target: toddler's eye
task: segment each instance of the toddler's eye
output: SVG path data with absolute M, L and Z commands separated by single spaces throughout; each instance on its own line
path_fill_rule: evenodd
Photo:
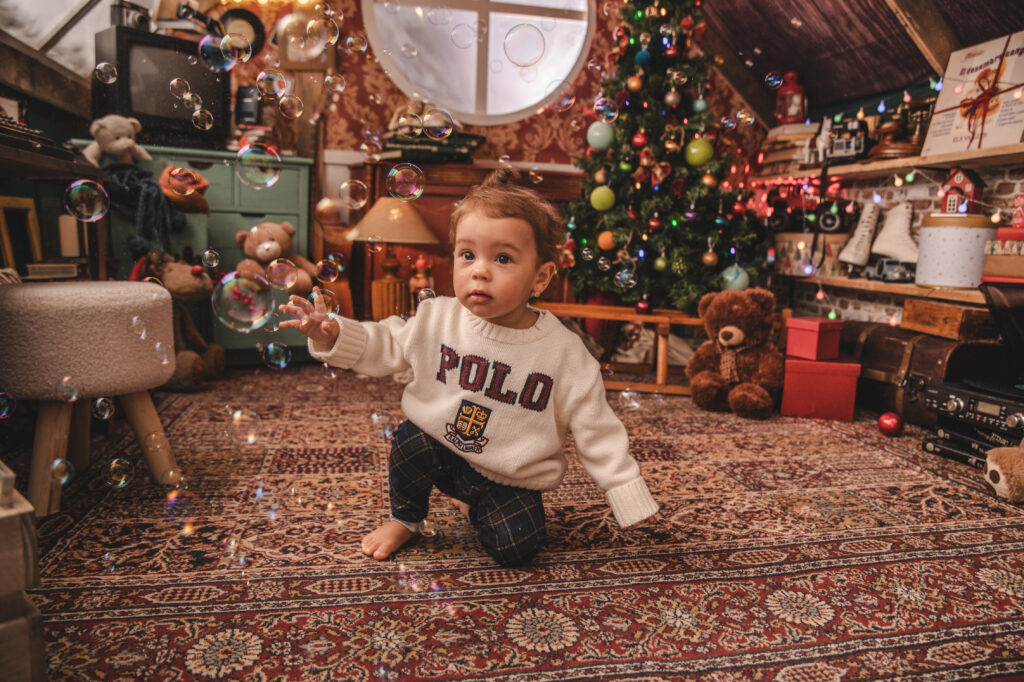
M 466 251 L 464 251 L 459 254 L 459 258 L 463 260 L 473 260 L 474 256 L 473 256 L 472 252 Z
M 507 254 L 499 254 L 496 259 L 498 263 L 503 264 L 507 264 L 511 263 L 511 257 Z

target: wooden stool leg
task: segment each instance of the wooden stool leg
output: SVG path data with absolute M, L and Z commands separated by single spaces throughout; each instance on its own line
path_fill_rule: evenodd
M 135 393 L 119 396 L 122 407 L 139 443 L 147 462 L 152 480 L 160 484 L 173 484 L 177 482 L 177 475 L 171 472 L 177 469 L 177 464 L 169 443 L 148 391 L 140 391 Z
M 73 404 L 59 401 L 40 401 L 36 424 L 28 490 L 30 503 L 34 506 L 36 515 L 41 517 L 59 508 L 60 484 L 53 481 L 51 469 L 54 460 L 65 458 Z
M 78 400 L 73 404 L 70 427 L 71 436 L 67 452 L 67 458 L 75 468 L 76 471 L 83 471 L 90 465 L 90 435 L 91 413 L 91 400 Z
M 656 328 L 657 332 L 656 337 L 656 383 L 663 385 L 667 383 L 668 375 L 668 339 L 670 327 L 667 323 L 659 323 Z

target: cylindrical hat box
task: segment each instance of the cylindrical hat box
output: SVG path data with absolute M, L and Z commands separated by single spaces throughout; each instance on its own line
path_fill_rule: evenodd
M 979 286 L 985 259 L 984 248 L 987 240 L 996 239 L 997 228 L 987 216 L 974 214 L 930 214 L 922 220 L 918 248 L 918 258 L 915 281 L 919 285 L 961 288 L 972 288 Z

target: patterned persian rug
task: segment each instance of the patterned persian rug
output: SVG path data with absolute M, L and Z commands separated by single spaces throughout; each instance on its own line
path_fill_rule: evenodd
M 919 450 L 920 429 L 893 440 L 880 435 L 869 412 L 850 423 L 779 418 L 758 422 L 698 411 L 687 398 L 641 395 L 638 409 L 627 409 L 614 392 L 608 398 L 631 432 L 633 449 L 662 508 L 661 515 L 627 532 L 617 528 L 601 494 L 574 460 L 565 484 L 545 496 L 550 540 L 532 567 L 519 570 L 500 569 L 478 548 L 468 523 L 439 495 L 430 518 L 437 535 L 418 539 L 391 561 L 375 562 L 359 553 L 359 539 L 387 516 L 387 429 L 399 413 L 400 384 L 342 373 L 332 377 L 309 365 L 285 370 L 237 370 L 199 394 L 156 394 L 158 409 L 185 475 L 186 487 L 170 491 L 149 482 L 136 444 L 122 421 L 93 438 L 94 464 L 68 481 L 61 512 L 40 521 L 41 585 L 31 593 L 43 612 L 50 679 L 176 680 L 216 678 L 251 680 L 724 680 L 1009 679 L 1024 674 L 1024 510 L 995 500 L 977 471 Z M 130 461 L 134 478 L 122 489 L 109 485 L 109 460 Z M 25 461 L 30 443 L 16 443 L 13 460 Z M 232 421 L 229 409 L 250 418 Z

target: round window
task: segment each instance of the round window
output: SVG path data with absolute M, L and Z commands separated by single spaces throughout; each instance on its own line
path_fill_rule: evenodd
M 387 75 L 408 96 L 446 109 L 460 122 L 478 125 L 496 125 L 522 119 L 550 104 L 557 107 L 575 97 L 571 83 L 583 66 L 589 50 L 595 20 L 594 0 L 523 0 L 504 2 L 457 0 L 432 5 L 400 2 L 396 0 L 361 0 L 368 38 Z

